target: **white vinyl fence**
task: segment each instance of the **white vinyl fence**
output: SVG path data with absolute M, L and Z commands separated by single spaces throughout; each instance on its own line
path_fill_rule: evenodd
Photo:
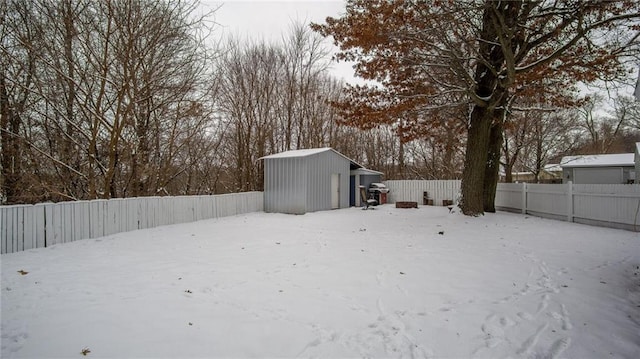
M 10 253 L 84 239 L 93 238 L 134 230 L 222 217 L 245 213 L 263 211 L 263 192 L 258 192 L 239 193 L 207 196 L 152 197 L 52 203 L 29 205 L 0 206 L 0 230 L 1 254 Z
M 448 200 L 457 202 L 459 196 L 461 180 L 389 180 L 384 182 L 389 189 L 388 200 L 391 204 L 400 201 L 407 201 L 416 202 L 420 205 L 426 204 L 425 199 L 429 199 L 433 200 L 433 205 L 443 206 L 443 200 Z
M 495 203 L 497 209 L 516 211 L 544 217 L 600 226 L 640 231 L 640 184 L 555 184 L 499 183 Z
M 599 226 L 617 228 L 635 231 L 640 231 L 640 185 L 588 184 L 538 184 L 516 183 L 498 183 L 495 204 L 496 208 L 500 210 L 513 211 L 543 217 Z M 388 197 L 390 203 L 401 201 L 410 201 L 424 204 L 424 195 L 426 191 L 428 199 L 433 199 L 434 205 L 442 205 L 442 200 L 453 200 L 455 204 L 459 200 L 461 182 L 456 180 L 443 181 L 409 180 L 391 180 L 384 182 L 390 190 Z

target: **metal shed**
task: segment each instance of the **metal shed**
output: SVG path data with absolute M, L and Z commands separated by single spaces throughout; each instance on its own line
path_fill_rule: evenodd
M 278 213 L 301 214 L 317 211 L 341 208 L 348 208 L 350 203 L 350 171 L 364 167 L 331 148 L 319 148 L 315 149 L 293 150 L 263 157 L 264 163 L 264 212 Z
M 563 157 L 560 165 L 563 170 L 563 183 L 571 181 L 575 184 L 623 184 L 631 182 L 635 179 L 635 170 L 634 153 L 624 153 L 622 154 L 610 154 L 590 155 L 568 156 Z

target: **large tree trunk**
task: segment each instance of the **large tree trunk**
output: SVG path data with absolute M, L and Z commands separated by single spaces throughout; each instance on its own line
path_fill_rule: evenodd
M 490 129 L 487 160 L 484 177 L 484 211 L 494 213 L 495 211 L 495 199 L 499 177 L 499 167 L 500 163 L 501 147 L 503 139 L 502 132 L 502 122 L 500 119 L 496 119 Z
M 484 60 L 479 62 L 476 66 L 474 77 L 476 84 L 475 93 L 477 97 L 471 116 L 467 144 L 462 184 L 462 196 L 461 211 L 467 215 L 479 215 L 484 213 L 485 207 L 494 211 L 495 186 L 497 185 L 500 150 L 502 135 L 498 134 L 491 135 L 491 129 L 495 122 L 500 122 L 504 103 L 505 90 L 498 79 L 497 74 L 503 65 L 505 57 L 500 40 L 501 32 L 505 30 L 497 28 L 504 19 L 512 19 L 517 12 L 518 6 L 511 2 L 502 3 L 487 1 L 485 5 L 480 36 L 479 53 Z
M 467 215 L 478 215 L 483 213 L 484 207 L 484 186 L 486 165 L 488 156 L 489 143 L 490 137 L 490 130 L 494 114 L 485 107 L 475 106 L 471 114 L 471 122 L 469 127 L 461 189 L 462 191 L 462 197 L 460 206 L 463 213 Z
M 480 42 L 479 47 L 480 53 L 488 62 L 479 62 L 476 66 L 474 77 L 476 81 L 475 94 L 482 99 L 489 99 L 482 105 L 476 103 L 471 111 L 461 188 L 462 196 L 460 207 L 464 214 L 473 216 L 484 214 L 484 189 L 485 173 L 489 147 L 490 135 L 490 130 L 493 120 L 494 107 L 488 101 L 494 101 L 493 97 L 497 82 L 495 71 L 489 66 L 502 63 L 502 54 L 497 44 L 493 41 L 496 37 L 495 29 L 493 25 L 493 8 L 491 3 L 486 3 L 483 17 L 483 27 L 480 38 L 491 41 Z

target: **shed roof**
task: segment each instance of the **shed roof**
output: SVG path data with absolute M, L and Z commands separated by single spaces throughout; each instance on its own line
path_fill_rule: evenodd
M 567 156 L 563 157 L 561 161 L 560 166 L 564 168 L 577 167 L 599 167 L 622 166 L 634 166 L 634 153 L 623 153 L 621 154 L 611 154 L 589 155 Z
M 262 157 L 259 159 L 266 159 L 287 158 L 304 157 L 328 151 L 331 151 L 348 160 L 351 164 L 350 169 L 364 168 L 365 167 L 330 147 L 323 147 L 325 148 L 303 149 L 295 150 L 291 150 Z
M 270 155 L 262 157 L 262 159 L 281 158 L 304 157 L 323 152 L 328 151 L 333 149 L 325 146 L 325 148 L 304 149 L 296 150 L 291 150 Z
M 364 168 L 357 168 L 359 169 L 351 170 L 351 174 L 354 175 L 358 174 L 359 175 L 383 175 L 383 173 L 378 171 L 373 170 Z

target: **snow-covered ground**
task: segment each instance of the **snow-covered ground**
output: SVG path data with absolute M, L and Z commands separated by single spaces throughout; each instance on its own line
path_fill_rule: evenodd
M 469 218 L 440 207 L 399 210 L 387 205 L 366 212 L 356 208 L 307 214 L 302 216 L 258 213 L 138 231 L 2 256 L 1 317 L 2 357 L 84 357 L 126 358 L 131 357 L 240 357 L 547 358 L 640 358 L 640 235 L 632 232 L 593 227 L 506 213 Z

